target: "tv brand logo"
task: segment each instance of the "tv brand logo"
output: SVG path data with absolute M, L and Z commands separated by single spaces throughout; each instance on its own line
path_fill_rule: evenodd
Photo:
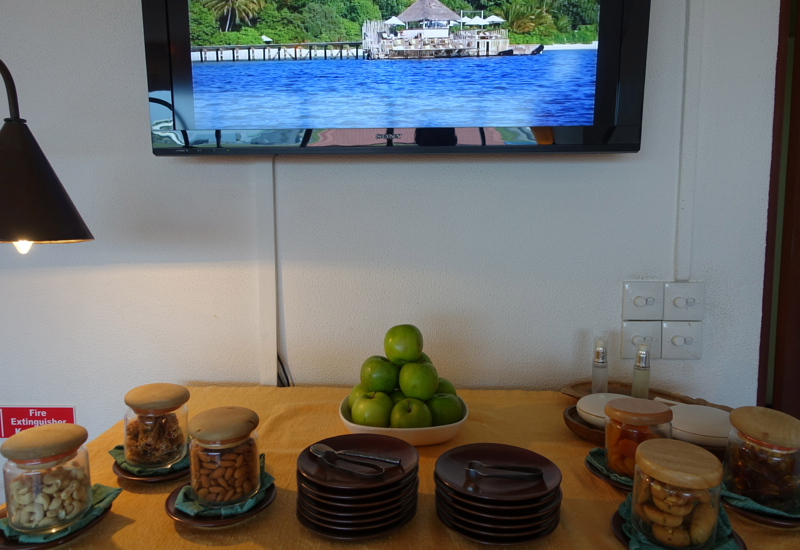
M 375 137 L 377 139 L 400 139 L 403 134 L 376 134 Z

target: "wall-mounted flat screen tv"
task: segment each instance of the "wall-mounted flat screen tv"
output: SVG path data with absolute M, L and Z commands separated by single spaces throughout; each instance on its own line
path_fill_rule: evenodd
M 635 152 L 640 148 L 650 0 L 142 0 L 153 154 L 159 155 L 291 154 L 376 153 Z

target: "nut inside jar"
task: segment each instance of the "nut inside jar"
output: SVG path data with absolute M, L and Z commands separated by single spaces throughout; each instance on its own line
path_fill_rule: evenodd
M 190 450 L 192 477 L 191 485 L 197 497 L 203 501 L 218 505 L 229 505 L 248 498 L 257 492 L 260 486 L 260 468 L 257 447 L 253 439 L 249 439 L 236 446 L 224 449 L 207 448 L 195 441 L 191 443 Z
M 173 463 L 185 455 L 186 439 L 178 418 L 174 412 L 161 415 L 155 415 L 139 414 L 128 421 L 126 428 L 125 455 L 126 461 L 132 464 L 145 465 L 161 465 Z

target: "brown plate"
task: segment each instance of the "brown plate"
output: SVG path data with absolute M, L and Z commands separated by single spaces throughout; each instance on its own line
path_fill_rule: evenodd
M 549 525 L 553 518 L 560 513 L 560 506 L 557 506 L 548 511 L 542 517 L 524 520 L 509 520 L 485 519 L 462 511 L 450 506 L 446 500 L 442 498 L 437 494 L 435 501 L 437 507 L 442 509 L 449 516 L 463 523 L 468 527 L 481 530 L 487 530 L 503 534 L 507 533 L 511 534 L 515 534 L 533 529 L 542 526 Z
M 513 538 L 509 537 L 504 538 L 498 537 L 476 535 L 460 528 L 448 521 L 437 509 L 437 515 L 444 525 L 453 531 L 468 539 L 482 544 L 497 545 L 503 545 L 507 546 L 525 543 L 543 538 L 552 533 L 559 525 L 558 521 L 554 522 L 551 528 L 538 534 L 533 536 Z
M 482 510 L 493 511 L 504 513 L 507 511 L 527 511 L 536 510 L 541 506 L 554 500 L 558 494 L 558 488 L 550 494 L 534 499 L 523 501 L 517 501 L 509 503 L 498 501 L 490 501 L 474 499 L 469 495 L 457 492 L 446 485 L 434 474 L 434 479 L 437 490 L 459 501 Z
M 401 460 L 400 465 L 393 465 L 385 462 L 370 460 L 386 469 L 385 473 L 376 480 L 356 476 L 328 466 L 324 461 L 311 453 L 308 447 L 301 452 L 297 460 L 297 470 L 300 475 L 319 485 L 333 489 L 345 490 L 352 489 L 373 489 L 401 481 L 418 466 L 419 456 L 415 447 L 399 439 L 382 435 L 366 434 L 349 434 L 325 439 L 319 442 L 337 450 L 354 450 L 397 457 Z
M 625 522 L 617 510 L 611 518 L 611 529 L 616 538 L 628 549 L 630 538 L 625 533 L 622 528 Z M 744 542 L 738 534 L 734 531 L 731 531 L 731 536 L 740 550 L 746 550 L 747 548 Z
M 741 509 L 721 498 L 720 502 L 726 509 L 734 512 L 754 522 L 767 526 L 784 529 L 800 528 L 800 519 L 796 519 L 758 513 L 750 510 Z
M 334 513 L 350 511 L 377 511 L 378 508 L 384 508 L 390 504 L 395 504 L 409 495 L 418 491 L 419 481 L 417 478 L 416 482 L 391 495 L 383 495 L 375 498 L 356 501 L 344 501 L 332 499 L 328 497 L 322 497 L 316 494 L 309 492 L 303 484 L 298 481 L 298 492 L 311 499 L 319 503 L 319 506 Z
M 723 410 L 729 412 L 733 410 L 731 407 L 711 403 L 703 399 L 693 398 L 663 390 L 650 388 L 649 393 L 649 399 L 653 399 L 657 397 L 680 403 L 703 405 Z M 591 394 L 591 379 L 581 381 L 562 387 L 560 392 L 566 395 L 579 399 L 587 395 Z M 609 380 L 607 392 L 631 396 L 632 383 L 627 383 Z
M 540 518 L 550 512 L 561 503 L 562 498 L 562 494 L 560 490 L 556 492 L 556 497 L 540 507 L 532 508 L 529 510 L 510 510 L 504 509 L 495 513 L 489 513 L 484 509 L 473 507 L 456 499 L 451 495 L 441 490 L 437 486 L 436 497 L 446 502 L 451 508 L 455 508 L 454 512 L 458 515 L 464 514 L 465 519 L 472 516 L 486 520 L 497 521 L 523 521 L 535 518 Z
M 416 502 L 417 494 L 415 493 L 409 495 L 403 500 L 382 510 L 365 513 L 343 515 L 335 513 L 319 508 L 315 502 L 303 498 L 302 494 L 298 494 L 298 504 L 302 506 L 306 514 L 325 522 L 332 524 L 353 525 L 375 522 L 382 519 L 399 516 L 411 506 L 413 502 Z
M 493 502 L 506 502 L 511 503 L 538 498 L 552 493 L 559 487 L 562 477 L 560 470 L 554 463 L 545 457 L 526 449 L 509 445 L 493 443 L 478 443 L 457 447 L 446 452 L 437 459 L 435 466 L 435 472 L 441 482 L 457 493 L 465 494 L 473 498 L 487 500 Z M 468 461 L 480 461 L 488 466 L 499 465 L 506 467 L 537 467 L 543 470 L 543 479 L 531 481 L 487 477 L 474 481 L 468 480 L 464 474 Z
M 165 475 L 157 476 L 137 476 L 124 470 L 115 462 L 113 462 L 112 469 L 113 473 L 119 478 L 131 481 L 151 484 L 164 483 L 180 479 L 190 474 L 190 468 L 169 473 Z
M 112 507 L 109 506 L 96 518 L 80 529 L 58 539 L 44 543 L 23 543 L 6 538 L 1 530 L 0 533 L 0 549 L 27 550 L 42 550 L 59 546 L 68 543 L 83 534 L 105 518 Z M 0 518 L 6 517 L 8 511 L 4 510 L 0 510 Z
M 550 520 L 550 521 L 528 530 L 523 530 L 514 533 L 506 531 L 499 531 L 489 528 L 480 528 L 470 525 L 449 513 L 444 508 L 436 507 L 438 517 L 448 520 L 448 522 L 462 530 L 478 536 L 489 537 L 501 540 L 535 536 L 550 529 L 553 524 L 559 523 L 560 518 L 560 514 L 556 513 Z
M 416 468 L 400 481 L 393 484 L 371 489 L 345 490 L 328 488 L 315 483 L 298 474 L 297 479 L 298 484 L 302 484 L 307 491 L 324 498 L 329 499 L 341 500 L 347 502 L 355 502 L 401 491 L 414 482 L 417 478 L 418 467 Z
M 296 507 L 296 516 L 300 523 L 314 533 L 325 538 L 336 540 L 355 541 L 360 541 L 367 540 L 379 537 L 398 529 L 409 522 L 414 516 L 416 512 L 416 506 L 409 513 L 398 520 L 394 523 L 381 528 L 357 532 L 344 532 L 324 527 L 310 521 Z
M 300 501 L 297 502 L 297 512 L 304 516 L 304 518 L 312 522 L 321 527 L 346 533 L 357 533 L 363 531 L 369 531 L 385 527 L 395 523 L 407 515 L 410 511 L 416 511 L 417 502 L 415 497 L 404 510 L 381 519 L 365 524 L 353 524 L 331 523 L 310 513 L 305 509 Z
M 168 497 L 165 503 L 165 508 L 168 516 L 180 523 L 194 527 L 215 528 L 223 527 L 237 523 L 251 517 L 267 508 L 275 499 L 277 493 L 277 489 L 274 483 L 267 489 L 264 498 L 252 508 L 246 512 L 240 515 L 222 518 L 208 517 L 193 517 L 178 510 L 175 506 L 176 501 L 179 493 L 182 488 L 189 485 L 189 482 L 175 489 Z
M 586 459 L 584 463 L 587 469 L 591 474 L 613 487 L 620 490 L 627 492 L 631 492 L 634 487 L 626 485 L 607 476 L 601 471 L 598 469 Z

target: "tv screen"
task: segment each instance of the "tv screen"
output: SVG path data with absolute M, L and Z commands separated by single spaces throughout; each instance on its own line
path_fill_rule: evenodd
M 591 152 L 624 152 L 639 151 L 650 0 L 265 0 L 142 0 L 153 150 L 156 155 L 216 154 L 420 153 Z

